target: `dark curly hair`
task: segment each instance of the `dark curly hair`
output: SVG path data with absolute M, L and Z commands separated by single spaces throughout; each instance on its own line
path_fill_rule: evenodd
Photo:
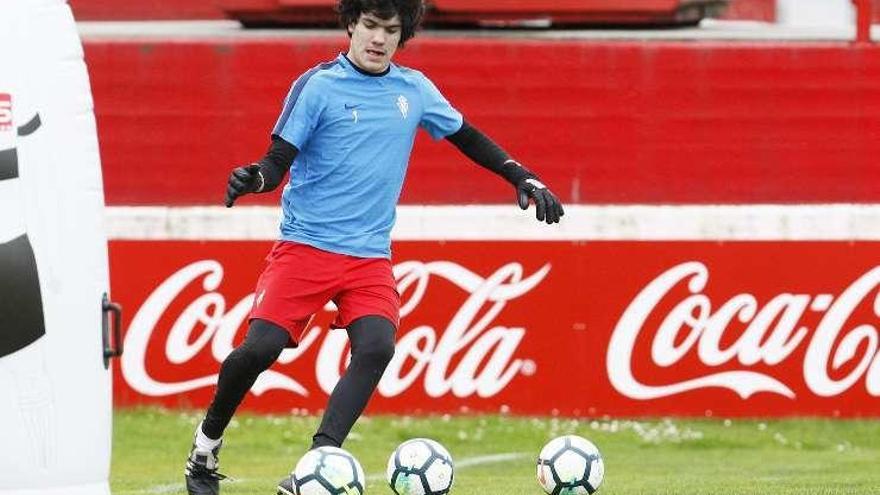
M 339 0 L 337 6 L 340 23 L 346 29 L 353 24 L 358 22 L 361 14 L 368 13 L 385 20 L 390 19 L 395 15 L 399 15 L 401 22 L 401 35 L 399 47 L 403 47 L 406 41 L 413 37 L 422 20 L 425 10 L 423 0 Z

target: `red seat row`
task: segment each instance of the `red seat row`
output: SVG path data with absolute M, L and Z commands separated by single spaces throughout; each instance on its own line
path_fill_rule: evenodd
M 428 24 L 486 24 L 523 23 L 529 21 L 562 24 L 647 24 L 694 23 L 707 13 L 717 13 L 720 9 L 724 18 L 774 21 L 776 0 L 437 0 L 429 1 L 431 7 L 428 18 Z M 293 25 L 301 26 L 334 24 L 334 6 L 337 0 L 126 0 L 68 0 L 78 20 L 169 20 L 234 18 L 253 25 Z
M 534 26 L 557 25 L 677 25 L 695 24 L 707 16 L 720 14 L 729 4 L 728 0 L 488 0 L 434 0 L 430 2 L 426 23 L 430 25 Z M 240 20 L 244 25 L 258 26 L 269 25 L 302 25 L 331 23 L 335 21 L 334 8 L 336 0 L 220 0 L 219 4 L 229 17 Z

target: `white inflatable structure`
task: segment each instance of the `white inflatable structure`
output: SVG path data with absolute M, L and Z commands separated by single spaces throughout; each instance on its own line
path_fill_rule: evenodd
M 1 0 L 0 5 L 0 495 L 88 495 L 109 494 L 112 410 L 111 375 L 107 360 L 115 351 L 108 351 L 107 320 L 104 299 L 109 290 L 106 237 L 103 224 L 103 191 L 95 121 L 88 77 L 76 28 L 69 6 L 63 0 Z

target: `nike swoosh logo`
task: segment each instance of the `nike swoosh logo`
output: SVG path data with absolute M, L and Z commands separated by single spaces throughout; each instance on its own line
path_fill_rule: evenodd
M 358 107 L 362 104 L 344 104 L 345 109 L 353 109 Z

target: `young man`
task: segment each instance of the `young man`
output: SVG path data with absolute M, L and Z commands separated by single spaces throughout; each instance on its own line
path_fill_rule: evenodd
M 422 126 L 434 139 L 446 138 L 474 162 L 500 175 L 516 188 L 520 207 L 526 210 L 530 200 L 536 202 L 537 220 L 556 224 L 564 212 L 559 200 L 530 172 L 474 127 L 469 125 L 422 73 L 390 63 L 397 49 L 413 36 L 425 9 L 420 0 L 339 0 L 340 21 L 350 36 L 349 51 L 306 72 L 293 84 L 271 136 L 272 144 L 261 161 L 233 170 L 227 183 L 226 206 L 230 208 L 240 195 L 272 191 L 291 172 L 282 197 L 283 217 L 280 236 L 267 258 L 268 263 L 257 284 L 246 340 L 222 362 L 215 398 L 197 430 L 186 468 L 187 490 L 194 495 L 219 493 L 218 455 L 224 431 L 241 400 L 263 370 L 268 369 L 285 347 L 296 346 L 311 317 L 331 299 L 339 310 L 332 327 L 347 329 L 352 349 L 351 363 L 332 393 L 311 447 L 340 446 L 366 405 L 393 354 L 400 303 L 390 261 L 390 233 L 416 130 Z M 278 487 L 279 493 L 293 493 L 285 480 Z

